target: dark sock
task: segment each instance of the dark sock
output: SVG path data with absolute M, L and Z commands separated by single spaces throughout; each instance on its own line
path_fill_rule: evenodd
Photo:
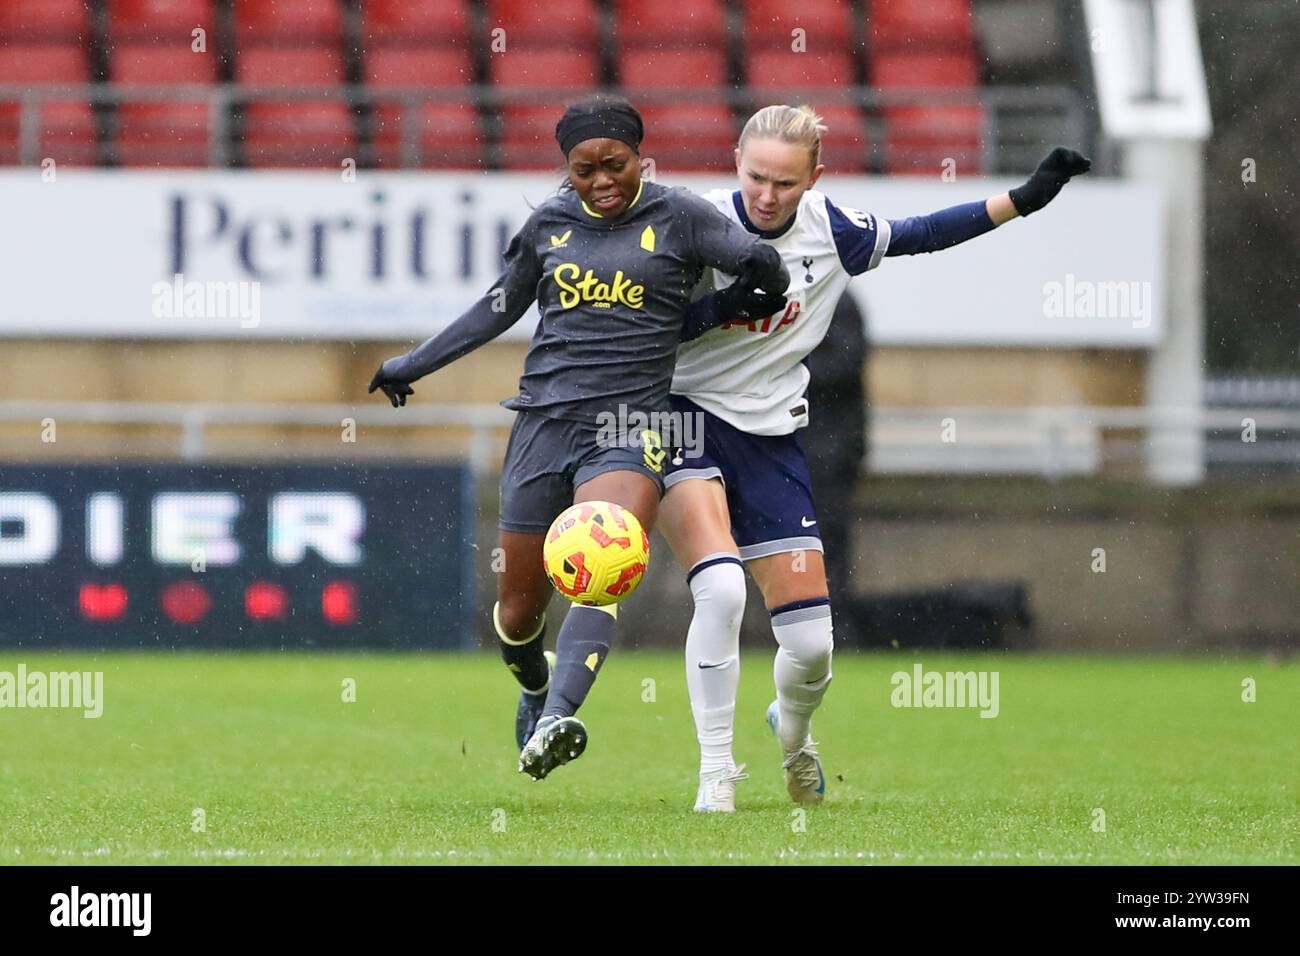
M 615 618 L 604 610 L 574 604 L 567 614 L 558 635 L 556 652 L 558 660 L 542 716 L 573 716 L 584 702 L 609 651 L 616 628 Z
M 521 644 L 512 644 L 502 639 L 500 630 L 496 631 L 502 659 L 524 690 L 537 691 L 545 687 L 549 678 L 549 670 L 544 655 L 545 619 L 535 637 Z

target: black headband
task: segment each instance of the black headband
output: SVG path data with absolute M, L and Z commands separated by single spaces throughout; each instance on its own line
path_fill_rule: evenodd
M 572 148 L 585 140 L 599 138 L 615 139 L 628 145 L 634 152 L 638 151 L 643 135 L 643 128 L 639 118 L 623 109 L 608 107 L 590 113 L 566 114 L 556 125 L 556 138 L 566 158 Z

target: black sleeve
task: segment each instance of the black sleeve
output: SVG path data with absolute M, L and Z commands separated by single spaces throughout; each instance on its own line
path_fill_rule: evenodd
M 536 229 L 534 215 L 511 241 L 504 256 L 504 269 L 489 292 L 444 330 L 412 349 L 400 358 L 400 368 L 392 370 L 395 377 L 411 382 L 435 371 L 476 349 L 501 334 L 523 316 L 535 300 L 542 273 L 534 242 Z
M 686 310 L 681 336 L 683 342 L 692 340 L 721 325 L 727 318 L 717 309 L 716 292 L 710 292 L 690 303 Z

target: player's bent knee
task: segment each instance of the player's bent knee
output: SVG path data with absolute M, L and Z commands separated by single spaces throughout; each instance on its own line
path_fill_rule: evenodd
M 498 635 L 506 640 L 517 643 L 526 641 L 536 636 L 543 626 L 546 608 L 550 594 L 546 593 L 541 601 L 535 597 L 518 593 L 502 597 L 493 608 L 493 623 Z
M 739 619 L 743 614 L 746 601 L 746 587 L 744 570 L 738 557 L 728 554 L 717 554 L 708 556 L 695 564 L 688 573 L 688 581 L 697 611 L 706 606 L 711 613 L 726 619 Z
M 774 634 L 780 646 L 795 660 L 806 666 L 815 666 L 824 662 L 828 665 L 833 652 L 833 635 L 829 600 L 822 598 L 811 601 L 797 602 L 771 609 L 771 618 Z

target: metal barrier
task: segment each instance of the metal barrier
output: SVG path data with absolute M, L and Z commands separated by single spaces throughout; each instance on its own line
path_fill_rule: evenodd
M 485 86 L 376 88 L 356 85 L 274 87 L 233 84 L 187 84 L 121 87 L 110 84 L 42 85 L 0 84 L 0 101 L 20 103 L 19 158 L 22 165 L 40 164 L 40 110 L 43 103 L 77 101 L 102 106 L 155 102 L 206 102 L 209 106 L 209 166 L 223 167 L 237 164 L 232 133 L 236 107 L 259 101 L 340 100 L 357 109 L 371 110 L 377 105 L 402 105 L 401 152 L 403 168 L 418 168 L 422 165 L 418 106 L 447 101 L 477 103 L 484 117 L 489 144 L 500 136 L 500 110 L 509 106 L 553 104 L 588 93 L 590 89 L 540 89 Z M 792 88 L 758 94 L 748 90 L 676 90 L 636 91 L 638 106 L 724 100 L 733 111 L 747 112 L 764 102 L 791 96 L 822 105 L 853 104 L 867 111 L 868 165 L 880 170 L 887 129 L 884 119 L 871 113 L 888 107 L 978 105 L 984 109 L 981 149 L 985 173 L 1019 173 L 1033 169 L 1047 142 L 1083 144 L 1094 153 L 1082 95 L 1067 86 L 1015 87 L 987 86 L 966 90 L 843 88 Z M 112 160 L 112 137 L 98 148 L 100 164 Z M 357 158 L 363 166 L 371 163 L 370 144 L 363 142 Z M 490 151 L 488 166 L 497 167 L 500 159 Z
M 1158 442 L 1209 434 L 1204 446 L 1207 464 L 1300 467 L 1300 442 L 1286 437 L 1300 434 L 1300 409 L 1169 409 L 1138 407 L 1041 406 L 1007 408 L 973 407 L 922 408 L 876 407 L 869 409 L 871 436 L 870 472 L 886 474 L 1018 474 L 1048 477 L 1099 474 L 1109 465 L 1143 461 L 1164 447 Z M 352 459 L 380 455 L 412 458 L 449 457 L 467 460 L 476 477 L 497 473 L 513 414 L 497 405 L 468 404 L 412 405 L 397 411 L 385 405 L 317 404 L 303 405 L 45 401 L 0 401 L 0 435 L 20 423 L 29 425 L 36 442 L 43 422 L 174 427 L 177 436 L 163 456 L 193 462 L 225 456 L 285 457 L 286 447 L 257 437 L 213 439 L 212 428 L 305 427 L 338 431 L 349 426 L 393 432 L 416 429 L 468 432 L 468 440 L 452 440 L 424 449 L 386 442 L 352 442 L 346 453 Z M 338 458 L 340 437 L 292 443 L 287 450 L 288 457 Z M 31 459 L 30 455 L 15 455 L 11 439 L 0 445 L 0 460 Z M 123 437 L 113 438 L 112 453 L 130 453 L 132 444 Z

